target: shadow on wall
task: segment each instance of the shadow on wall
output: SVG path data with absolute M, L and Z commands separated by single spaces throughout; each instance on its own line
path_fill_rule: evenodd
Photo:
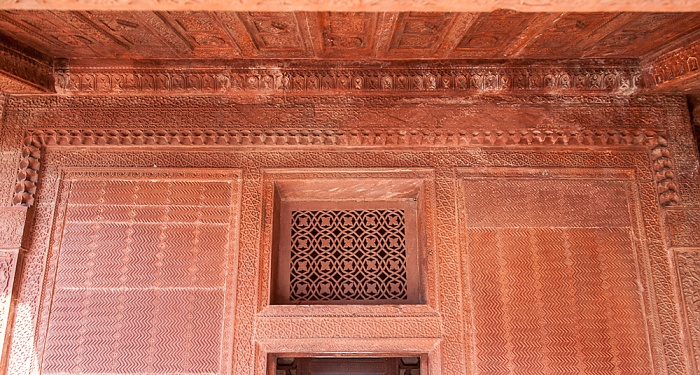
M 689 95 L 688 100 L 689 110 L 691 118 L 691 123 L 693 127 L 693 134 L 695 138 L 697 146 L 698 153 L 700 154 L 700 95 Z

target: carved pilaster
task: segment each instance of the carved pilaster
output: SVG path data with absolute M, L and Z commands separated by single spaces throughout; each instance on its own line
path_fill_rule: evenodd
M 24 231 L 27 209 L 23 207 L 4 207 L 0 209 L 0 237 L 0 346 L 2 357 L 4 362 L 9 330 L 8 327 L 11 310 L 12 298 L 12 293 L 19 251 Z M 4 365 L 0 365 L 0 368 L 4 368 Z
M 696 374 L 700 369 L 700 248 L 687 251 L 681 251 L 676 254 L 677 264 L 677 270 L 681 289 L 683 306 L 686 318 L 687 330 L 691 360 L 691 366 L 695 366 Z
M 0 250 L 0 345 L 2 348 L 3 364 L 7 346 L 9 333 L 8 326 L 11 308 L 12 294 L 19 250 Z

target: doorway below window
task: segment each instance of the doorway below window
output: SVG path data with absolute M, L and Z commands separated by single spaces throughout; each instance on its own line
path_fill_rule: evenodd
M 382 358 L 356 358 L 344 357 L 322 358 L 286 358 L 277 358 L 276 363 L 276 375 L 420 375 L 420 357 Z

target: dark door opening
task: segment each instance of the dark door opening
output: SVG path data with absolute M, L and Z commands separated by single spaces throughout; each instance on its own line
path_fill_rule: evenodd
M 351 358 L 335 357 L 333 358 L 278 358 L 276 362 L 276 375 L 420 375 L 420 357 L 386 358 Z

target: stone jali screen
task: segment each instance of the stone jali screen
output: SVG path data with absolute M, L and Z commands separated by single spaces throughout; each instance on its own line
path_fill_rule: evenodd
M 290 302 L 377 300 L 392 300 L 398 302 L 407 299 L 406 254 L 404 212 L 400 210 L 321 210 L 317 211 L 292 211 Z

